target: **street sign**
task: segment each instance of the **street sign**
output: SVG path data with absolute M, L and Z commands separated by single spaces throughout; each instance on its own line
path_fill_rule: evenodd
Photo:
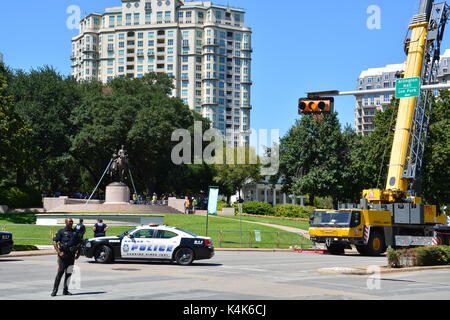
M 420 77 L 416 77 L 414 78 L 398 79 L 396 82 L 396 97 L 397 99 L 418 97 L 420 96 L 421 82 L 421 78 Z

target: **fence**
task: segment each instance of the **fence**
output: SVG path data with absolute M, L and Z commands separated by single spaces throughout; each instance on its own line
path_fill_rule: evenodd
M 207 235 L 205 229 L 192 229 L 188 231 L 198 234 L 200 236 L 209 236 L 212 240 L 215 248 L 288 248 L 292 246 L 303 249 L 310 248 L 312 244 L 300 234 L 280 231 L 262 231 L 254 230 L 250 231 L 230 230 L 215 230 L 209 229 Z M 50 245 L 54 236 L 61 226 L 41 226 L 26 224 L 6 224 L 0 226 L 0 231 L 5 231 L 12 232 L 15 244 L 38 245 Z M 134 227 L 132 226 L 112 226 L 107 230 L 107 235 L 120 235 Z M 89 238 L 93 237 L 93 233 L 92 228 L 88 227 L 84 238 Z

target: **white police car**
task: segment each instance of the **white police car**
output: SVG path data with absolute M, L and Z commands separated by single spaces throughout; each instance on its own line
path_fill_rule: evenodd
M 211 259 L 214 255 L 214 249 L 211 238 L 204 237 L 200 237 L 192 233 L 173 227 L 162 225 L 150 225 L 135 228 L 117 237 L 103 237 L 84 240 L 82 253 L 88 258 L 94 258 L 97 263 L 112 263 L 115 259 L 169 260 L 181 265 L 190 265 L 195 260 Z

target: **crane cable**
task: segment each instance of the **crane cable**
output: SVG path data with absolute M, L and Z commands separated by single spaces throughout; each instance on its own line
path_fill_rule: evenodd
M 391 146 L 388 146 L 386 143 L 385 146 L 379 172 L 377 183 L 377 187 L 380 188 L 381 188 L 380 183 L 381 177 L 383 173 L 382 172 L 385 165 L 385 161 L 388 150 L 389 149 L 391 149 Z M 395 112 L 396 114 L 395 109 L 391 111 L 393 112 L 392 113 L 389 128 L 389 132 L 391 132 L 393 127 L 394 118 Z M 390 135 L 388 133 L 387 138 L 388 140 Z

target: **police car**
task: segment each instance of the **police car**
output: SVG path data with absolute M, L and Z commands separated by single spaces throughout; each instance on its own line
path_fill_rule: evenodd
M 175 262 L 180 265 L 190 265 L 195 260 L 211 259 L 214 255 L 214 249 L 211 238 L 204 237 L 200 237 L 192 233 L 173 227 L 162 225 L 149 225 L 135 228 L 117 237 L 102 237 L 85 240 L 83 244 L 83 254 L 88 258 L 94 258 L 96 262 L 105 264 L 114 262 L 117 259 L 130 259 L 134 260 L 138 259 L 147 260 L 166 260 Z
M 0 255 L 8 254 L 12 251 L 13 245 L 12 233 L 6 232 L 0 232 Z

